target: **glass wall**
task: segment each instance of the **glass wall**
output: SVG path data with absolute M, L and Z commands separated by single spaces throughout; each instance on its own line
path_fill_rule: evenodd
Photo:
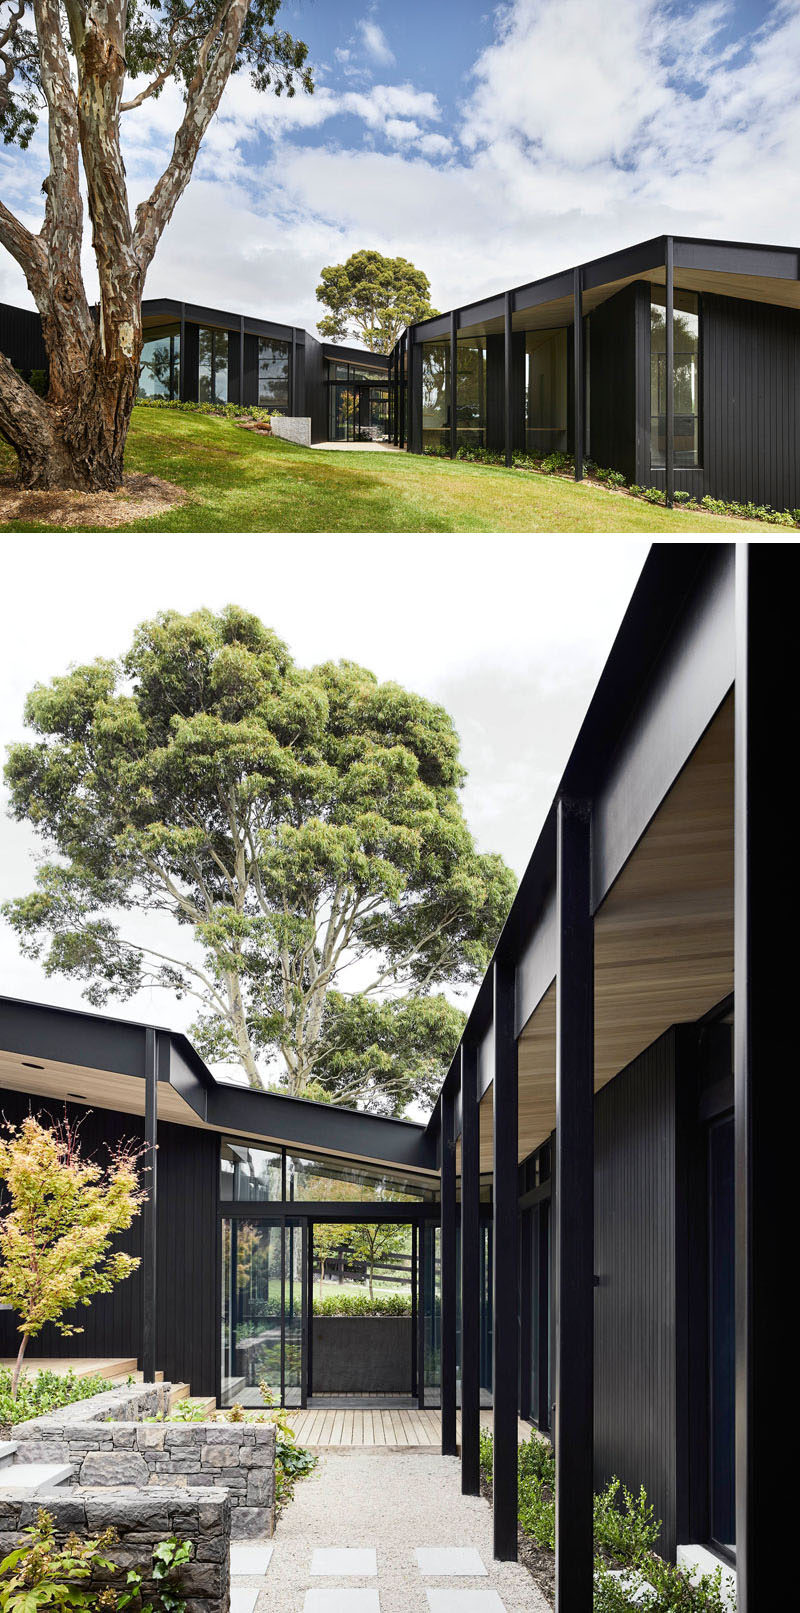
M 525 372 L 526 400 L 526 452 L 544 456 L 552 452 L 565 452 L 567 448 L 567 332 L 565 328 L 551 330 L 531 331 L 526 333 Z
M 260 1406 L 263 1402 L 260 1383 L 264 1382 L 279 1393 L 281 1382 L 281 1356 L 282 1230 L 279 1221 L 248 1221 L 231 1217 L 222 1221 L 222 1359 L 221 1392 L 223 1405 Z
M 209 402 L 224 403 L 228 401 L 228 349 L 229 337 L 226 331 L 210 328 L 200 327 L 199 332 L 199 378 L 198 397 L 200 402 Z
M 137 396 L 141 398 L 154 397 L 177 399 L 180 394 L 180 324 L 164 325 L 155 331 L 148 331 L 141 351 L 140 368 Z
M 290 358 L 291 346 L 289 342 L 270 337 L 258 337 L 258 402 L 260 406 L 288 413 L 290 405 Z
M 486 349 L 485 338 L 459 338 L 457 346 L 457 378 L 456 401 L 457 447 L 485 447 L 486 421 Z
M 246 1142 L 241 1143 L 224 1140 L 221 1149 L 220 1197 L 224 1201 L 273 1201 L 282 1199 L 282 1152 L 263 1149 Z
M 673 338 L 674 344 L 674 399 L 675 467 L 699 466 L 699 430 L 700 420 L 699 387 L 700 342 L 698 297 L 676 289 L 674 296 Z M 664 467 L 666 459 L 666 329 L 665 292 L 654 286 L 651 298 L 650 385 L 651 397 L 651 466 Z
M 355 1166 L 345 1161 L 340 1162 L 318 1156 L 302 1156 L 286 1152 L 286 1198 L 299 1202 L 346 1200 L 356 1202 L 388 1201 L 393 1202 L 410 1202 L 435 1198 L 435 1191 L 409 1182 L 376 1166 L 362 1165 Z
M 443 448 L 449 452 L 450 442 L 450 345 L 448 340 L 423 342 L 422 347 L 422 448 Z

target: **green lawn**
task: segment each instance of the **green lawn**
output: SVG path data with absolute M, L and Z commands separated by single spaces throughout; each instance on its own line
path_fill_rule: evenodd
M 154 473 L 187 489 L 191 501 L 163 515 L 121 527 L 120 531 L 349 531 L 535 531 L 642 532 L 709 535 L 771 530 L 763 525 L 665 509 L 601 489 L 531 472 L 496 469 L 403 454 L 328 452 L 303 449 L 247 431 L 225 419 L 141 408 L 134 411 L 126 459 L 127 470 Z M 59 530 L 39 522 L 14 522 L 6 530 Z M 0 470 L 8 469 L 14 461 L 7 449 Z

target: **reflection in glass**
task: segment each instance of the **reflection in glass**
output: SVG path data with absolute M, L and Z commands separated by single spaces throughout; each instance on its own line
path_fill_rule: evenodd
M 179 397 L 180 383 L 180 324 L 175 324 L 148 332 L 141 351 L 139 380 L 136 395 L 141 398 L 152 397 L 175 399 Z
M 201 326 L 199 330 L 199 378 L 198 397 L 201 402 L 224 403 L 228 401 L 228 332 Z
M 676 289 L 674 295 L 673 339 L 674 343 L 674 399 L 675 467 L 691 467 L 699 465 L 699 316 L 697 295 Z M 664 467 L 666 460 L 666 337 L 665 292 L 654 286 L 651 298 L 650 376 L 651 380 L 651 466 Z
M 565 452 L 567 447 L 567 330 L 563 329 L 530 331 L 526 334 L 526 447 L 528 453 L 544 456 L 552 452 Z
M 251 1222 L 231 1217 L 222 1221 L 222 1359 L 221 1396 L 223 1405 L 260 1406 L 263 1402 L 260 1385 L 264 1381 L 279 1395 L 281 1380 L 281 1246 L 282 1230 L 279 1222 L 262 1220 Z
M 456 402 L 457 447 L 485 447 L 486 418 L 486 349 L 485 338 L 459 338 L 457 346 L 457 379 Z
M 450 408 L 450 347 L 448 341 L 431 341 L 422 343 L 422 448 L 440 446 L 449 450 Z
M 302 1230 L 300 1224 L 288 1223 L 285 1230 L 286 1244 L 284 1333 L 284 1388 L 283 1403 L 287 1406 L 299 1406 L 301 1402 L 303 1358 L 303 1296 L 304 1274 Z
M 289 403 L 290 343 L 279 339 L 258 337 L 258 402 L 260 406 L 288 413 Z
M 221 1151 L 220 1197 L 224 1201 L 263 1201 L 280 1200 L 282 1196 L 282 1164 L 280 1152 L 263 1149 L 246 1142 L 223 1141 Z
M 298 1201 L 338 1201 L 369 1202 L 378 1200 L 394 1202 L 416 1201 L 435 1198 L 435 1188 L 416 1184 L 376 1166 L 361 1164 L 357 1167 L 345 1162 L 317 1156 L 301 1156 L 286 1152 L 286 1198 Z

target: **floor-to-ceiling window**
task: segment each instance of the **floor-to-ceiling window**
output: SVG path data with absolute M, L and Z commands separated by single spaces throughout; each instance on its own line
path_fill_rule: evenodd
M 486 346 L 484 338 L 459 338 L 457 345 L 456 409 L 457 447 L 485 447 L 486 421 Z
M 700 460 L 700 322 L 698 297 L 676 288 L 674 295 L 673 339 L 674 343 L 674 461 L 676 468 L 698 467 Z M 653 287 L 651 299 L 650 348 L 651 433 L 651 466 L 664 467 L 666 458 L 666 401 L 667 379 L 666 356 L 666 298 L 663 289 Z
M 229 341 L 228 332 L 214 328 L 203 327 L 199 328 L 199 372 L 198 397 L 200 402 L 224 403 L 228 401 L 228 375 Z
M 269 337 L 258 337 L 258 406 L 288 413 L 290 405 L 290 362 L 291 344 L 287 341 Z
M 148 331 L 141 350 L 139 378 L 136 395 L 141 398 L 158 397 L 176 400 L 180 394 L 180 325 L 176 323 Z
M 527 331 L 525 341 L 526 447 L 527 453 L 545 456 L 550 453 L 567 451 L 567 330 L 560 328 L 552 330 Z
M 450 345 L 448 340 L 422 342 L 422 448 L 440 448 L 449 452 L 450 438 L 451 381 L 450 372 Z

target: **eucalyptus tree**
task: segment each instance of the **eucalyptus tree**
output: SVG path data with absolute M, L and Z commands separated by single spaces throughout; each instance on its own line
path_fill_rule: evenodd
M 43 221 L 36 232 L 0 200 L 0 243 L 20 265 L 40 315 L 49 368 L 49 391 L 42 399 L 0 354 L 0 430 L 17 452 L 21 485 L 30 488 L 116 489 L 122 481 L 124 448 L 137 384 L 142 335 L 141 304 L 145 278 L 161 236 L 189 182 L 205 134 L 231 75 L 246 70 L 257 89 L 289 94 L 313 88 L 305 45 L 274 26 L 281 0 L 5 0 L 0 7 L 0 128 L 5 142 L 28 147 L 42 115 L 47 119 L 49 169 L 43 183 Z M 131 214 L 122 148 L 123 118 L 172 84 L 179 86 L 184 102 L 171 153 L 151 192 Z M 99 307 L 90 307 L 81 265 L 84 225 L 83 186 L 86 194 L 99 287 Z
M 459 800 L 464 774 L 454 725 L 444 708 L 347 660 L 301 669 L 280 639 L 253 615 L 231 605 L 219 614 L 166 612 L 140 626 L 124 656 L 79 666 L 30 691 L 25 715 L 34 737 L 10 747 L 6 768 L 12 814 L 32 825 L 46 847 L 33 891 L 3 908 L 26 953 L 42 959 L 47 971 L 77 978 L 96 1006 L 154 984 L 200 1005 L 193 1035 L 212 1061 L 237 1060 L 254 1088 L 276 1079 L 283 1089 L 399 1113 L 412 1098 L 430 1099 L 458 1040 L 463 1017 L 443 993 L 480 979 L 513 896 L 514 878 L 499 856 L 477 852 Z
M 360 250 L 353 253 L 344 263 L 323 268 L 315 296 L 328 311 L 317 321 L 320 334 L 335 342 L 343 342 L 352 337 L 372 352 L 389 354 L 405 327 L 431 317 L 438 311 L 430 303 L 430 284 L 427 276 L 407 259 L 386 257 L 374 250 Z

